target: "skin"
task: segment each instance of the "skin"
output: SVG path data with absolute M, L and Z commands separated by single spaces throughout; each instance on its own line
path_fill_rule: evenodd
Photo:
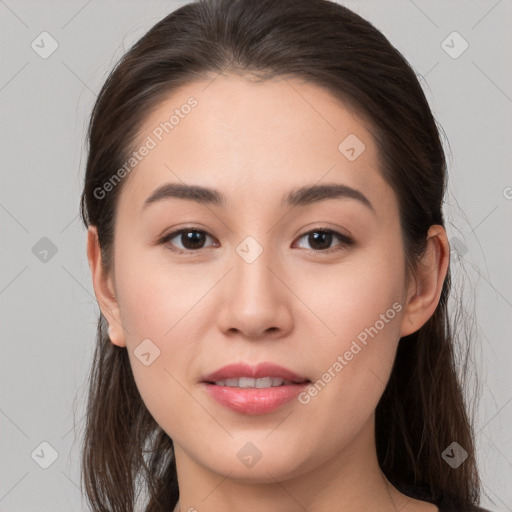
M 96 229 L 89 228 L 87 249 L 96 297 L 109 324 L 112 343 L 127 348 L 138 389 L 150 413 L 175 443 L 181 510 L 266 512 L 299 511 L 437 511 L 436 506 L 404 496 L 388 483 L 378 466 L 374 437 L 374 412 L 390 374 L 399 338 L 420 329 L 437 307 L 448 264 L 449 247 L 445 231 L 440 225 L 429 228 L 427 249 L 413 279 L 407 283 L 397 198 L 379 172 L 379 158 L 370 127 L 322 88 L 292 78 L 257 83 L 245 77 L 224 74 L 213 81 L 195 82 L 173 92 L 144 122 L 138 143 L 192 95 L 199 103 L 134 169 L 124 183 L 118 205 L 112 271 L 107 274 L 101 265 Z M 199 383 L 201 377 L 229 363 L 272 361 L 316 382 L 366 327 L 372 326 L 396 302 L 403 308 L 306 406 L 295 400 L 271 413 L 248 417 L 225 408 L 206 395 Z M 281 207 L 281 198 L 293 188 L 325 182 L 345 184 L 362 192 L 371 202 L 375 212 L 352 198 L 330 199 L 303 207 Z M 213 187 L 227 195 L 227 207 L 200 204 L 184 199 L 166 199 L 143 208 L 143 203 L 159 185 L 172 182 Z M 164 235 L 188 226 L 208 232 L 202 247 L 179 255 L 157 241 Z M 323 254 L 306 234 L 323 226 L 353 238 L 355 244 L 345 247 L 334 235 L 330 247 L 340 250 Z M 262 247 L 263 253 L 249 265 L 235 250 L 246 236 L 252 236 Z M 350 134 L 356 134 L 367 148 L 351 162 L 338 149 L 338 145 Z M 160 350 L 160 356 L 149 366 L 142 365 L 133 352 L 148 337 Z M 259 448 L 261 459 L 248 469 L 236 454 L 249 441 Z M 171 240 L 175 247 L 187 251 L 179 235 Z

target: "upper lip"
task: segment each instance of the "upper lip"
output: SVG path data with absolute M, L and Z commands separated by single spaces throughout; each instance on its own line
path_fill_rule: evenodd
M 256 365 L 252 365 L 242 362 L 227 365 L 203 377 L 203 382 L 215 383 L 217 381 L 233 378 L 248 377 L 254 378 L 277 377 L 294 382 L 304 382 L 309 380 L 305 377 L 301 376 L 282 366 L 269 362 L 262 362 Z

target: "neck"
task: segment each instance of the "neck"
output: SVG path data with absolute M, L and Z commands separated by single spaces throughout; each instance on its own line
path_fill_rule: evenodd
M 258 477 L 250 480 L 241 478 L 235 479 L 228 471 L 226 475 L 217 473 L 199 464 L 185 453 L 179 445 L 175 444 L 176 463 L 180 493 L 180 501 L 173 512 L 203 511 L 212 512 L 235 512 L 241 510 L 245 512 L 281 512 L 285 510 L 292 512 L 327 512 L 340 510 L 394 512 L 413 500 L 406 497 L 391 486 L 380 469 L 377 458 L 374 435 L 374 421 L 373 416 L 353 440 L 343 450 L 330 456 L 319 466 L 311 467 L 305 472 L 299 468 L 291 475 L 284 477 L 277 477 L 268 468 Z

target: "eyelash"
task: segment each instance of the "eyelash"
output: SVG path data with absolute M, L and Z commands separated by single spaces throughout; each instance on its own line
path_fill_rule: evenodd
M 299 240 L 313 233 L 324 233 L 331 234 L 338 238 L 340 242 L 339 246 L 329 249 L 324 250 L 310 249 L 304 249 L 310 253 L 323 254 L 328 254 L 341 251 L 355 244 L 354 241 L 345 235 L 326 227 L 319 227 L 302 234 L 299 238 Z M 185 254 L 187 253 L 192 254 L 197 252 L 204 248 L 182 250 L 172 246 L 169 241 L 179 235 L 189 232 L 199 233 L 212 237 L 206 231 L 192 227 L 186 227 L 166 235 L 159 240 L 158 244 L 167 244 L 168 249 L 179 254 Z

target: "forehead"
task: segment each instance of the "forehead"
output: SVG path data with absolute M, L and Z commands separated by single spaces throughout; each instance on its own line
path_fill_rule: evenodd
M 280 205 L 285 193 L 298 186 L 325 182 L 337 182 L 359 190 L 365 190 L 365 195 L 373 197 L 372 203 L 393 200 L 391 191 L 380 175 L 377 148 L 369 126 L 325 89 L 296 79 L 284 78 L 260 82 L 251 81 L 245 77 L 227 75 L 188 84 L 174 91 L 147 116 L 139 131 L 139 135 L 133 149 L 136 151 L 144 146 L 150 147 L 131 172 L 122 197 L 136 208 L 142 208 L 143 202 L 154 189 L 166 182 L 195 184 L 222 190 L 228 201 L 247 202 L 262 194 L 269 202 L 274 195 Z

